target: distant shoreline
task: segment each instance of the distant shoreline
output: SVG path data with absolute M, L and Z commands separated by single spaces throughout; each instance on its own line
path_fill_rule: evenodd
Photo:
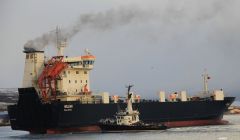
M 240 106 L 233 105 L 229 107 L 227 112 L 224 113 L 230 115 L 240 114 Z

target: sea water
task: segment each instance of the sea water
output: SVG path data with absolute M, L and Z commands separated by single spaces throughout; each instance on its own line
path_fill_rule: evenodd
M 57 139 L 64 140 L 116 140 L 240 140 L 240 115 L 224 115 L 224 119 L 229 121 L 231 123 L 227 125 L 198 126 L 196 127 L 191 127 L 173 128 L 166 130 L 149 131 L 133 132 L 106 133 L 78 133 L 56 134 L 29 134 L 28 132 L 20 131 L 14 131 L 9 127 L 0 127 L 0 139 L 6 140 L 13 139 L 40 139 L 53 140 Z

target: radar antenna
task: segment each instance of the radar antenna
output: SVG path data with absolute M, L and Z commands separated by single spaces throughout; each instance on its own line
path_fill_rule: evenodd
M 91 55 L 90 51 L 88 50 L 90 49 L 86 49 L 84 50 L 86 55 Z

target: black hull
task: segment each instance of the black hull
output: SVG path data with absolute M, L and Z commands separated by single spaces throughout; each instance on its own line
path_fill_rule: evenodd
M 100 124 L 99 126 L 102 130 L 103 131 L 122 131 L 137 130 L 166 130 L 167 128 L 166 126 L 162 125 L 151 125 L 147 126 L 141 125 L 143 126 L 139 125 L 128 126 L 126 125 L 120 125 Z
M 60 102 L 60 101 L 53 102 L 50 104 L 42 104 L 34 88 L 23 88 L 19 90 L 19 99 L 17 104 L 15 105 L 8 106 L 8 112 L 11 124 L 12 130 L 23 130 L 33 132 L 41 133 L 45 133 L 49 129 L 62 129 L 76 127 L 84 127 L 93 125 L 97 125 L 100 119 L 112 117 L 118 111 L 119 105 L 122 109 L 126 107 L 126 104 L 122 103 L 116 104 L 112 103 L 108 104 L 81 104 L 77 101 Z M 183 121 L 206 120 L 222 120 L 223 114 L 235 99 L 234 97 L 225 97 L 224 101 L 198 101 L 176 102 L 145 102 L 137 103 L 133 104 L 134 109 L 138 109 L 140 113 L 140 120 L 147 123 L 149 122 L 160 123 Z M 64 105 L 73 105 L 73 108 L 64 108 Z

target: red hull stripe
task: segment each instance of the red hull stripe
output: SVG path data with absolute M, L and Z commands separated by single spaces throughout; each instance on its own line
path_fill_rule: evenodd
M 47 130 L 47 134 L 59 134 L 73 132 L 99 132 L 101 131 L 100 127 L 96 126 L 84 126 L 86 127 L 81 127 L 69 128 L 55 129 L 49 129 Z
M 165 125 L 170 128 L 177 127 L 183 127 L 192 126 L 196 126 L 211 125 L 221 125 L 228 124 L 229 122 L 225 120 L 193 120 L 191 121 L 180 121 L 168 122 L 164 122 Z

